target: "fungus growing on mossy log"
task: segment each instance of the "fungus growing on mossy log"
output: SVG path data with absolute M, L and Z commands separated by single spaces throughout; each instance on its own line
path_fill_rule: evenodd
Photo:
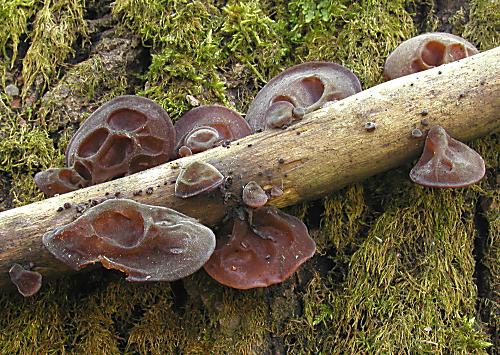
M 126 281 L 173 281 L 195 273 L 208 259 L 215 248 L 215 236 L 212 231 L 194 219 L 169 208 L 147 205 L 125 199 L 115 199 L 106 201 L 90 209 L 74 221 L 45 234 L 42 240 L 45 247 L 58 259 L 74 270 L 78 270 L 91 264 L 99 262 L 108 269 L 117 269 L 127 274 Z
M 428 132 L 422 156 L 410 173 L 411 180 L 418 184 L 428 187 L 441 188 L 450 188 L 465 187 L 475 183 L 482 179 L 485 173 L 485 163 L 481 156 L 471 148 L 464 144 L 450 137 L 442 126 L 434 126 Z
M 321 108 L 329 102 L 338 101 L 361 91 L 361 85 L 358 78 L 348 69 L 338 64 L 330 62 L 307 62 L 288 68 L 273 78 L 261 89 L 248 109 L 246 118 L 251 127 L 256 131 L 268 128 L 278 128 L 290 124 L 293 120 L 300 119 L 306 114 Z
M 219 282 L 227 286 L 239 289 L 245 289 L 265 287 L 282 282 L 291 276 L 303 263 L 314 255 L 316 248 L 314 240 L 310 237 L 306 226 L 300 220 L 273 207 L 262 207 L 253 211 L 253 221 L 251 225 L 246 221 L 235 219 L 231 234 L 218 240 L 217 247 L 210 259 L 204 266 L 208 274 Z
M 390 80 L 407 75 L 425 70 L 465 58 L 480 53 L 475 46 L 461 37 L 452 34 L 439 32 L 427 33 L 409 39 L 400 44 L 388 57 L 384 67 L 384 76 L 386 80 Z

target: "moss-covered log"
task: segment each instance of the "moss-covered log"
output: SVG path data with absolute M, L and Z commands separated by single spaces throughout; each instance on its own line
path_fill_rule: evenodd
M 243 185 L 253 179 L 263 186 L 278 186 L 283 188 L 284 194 L 270 202 L 276 206 L 283 207 L 322 197 L 346 185 L 400 165 L 414 158 L 421 150 L 423 141 L 411 137 L 413 127 L 427 128 L 421 124 L 422 112 L 431 125 L 443 125 L 452 136 L 462 140 L 469 140 L 500 129 L 498 114 L 500 107 L 500 47 L 464 60 L 381 84 L 306 116 L 302 121 L 284 130 L 272 130 L 256 134 L 232 143 L 229 147 L 221 147 L 117 180 L 0 213 L 0 271 L 4 277 L 0 279 L 5 284 L 8 269 L 14 262 L 25 263 L 36 260 L 37 269 L 45 275 L 68 270 L 53 259 L 41 245 L 41 235 L 76 218 L 78 208 L 90 207 L 93 202 L 116 196 L 133 199 L 146 203 L 170 207 L 197 218 L 207 224 L 216 224 L 240 198 Z M 188 199 L 180 199 L 174 196 L 173 185 L 180 168 L 192 160 L 202 160 L 213 164 L 226 176 L 233 176 L 232 183 L 224 193 L 217 192 Z M 365 122 L 374 122 L 377 128 L 372 132 L 364 128 Z M 463 78 L 458 83 L 455 78 Z

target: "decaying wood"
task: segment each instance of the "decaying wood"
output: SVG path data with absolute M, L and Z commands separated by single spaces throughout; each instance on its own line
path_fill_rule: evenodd
M 500 126 L 500 47 L 464 60 L 382 84 L 312 113 L 299 122 L 284 130 L 272 130 L 252 135 L 233 143 L 228 147 L 219 147 L 197 155 L 172 162 L 126 177 L 0 213 L 0 286 L 8 281 L 8 269 L 12 264 L 34 262 L 35 270 L 47 275 L 70 270 L 55 260 L 44 248 L 41 242 L 42 235 L 51 229 L 74 220 L 78 215 L 77 209 L 88 208 L 94 203 L 117 196 L 145 203 L 170 207 L 197 218 L 203 223 L 211 225 L 220 221 L 227 212 L 237 204 L 243 185 L 253 179 L 265 187 L 283 187 L 284 195 L 271 200 L 270 204 L 280 207 L 296 204 L 301 201 L 319 198 L 354 181 L 358 181 L 408 162 L 421 152 L 423 141 L 411 138 L 411 130 L 416 127 L 426 130 L 420 121 L 425 118 L 431 125 L 442 124 L 454 138 L 465 141 L 496 131 Z M 226 176 L 232 176 L 232 183 L 224 193 L 218 190 L 203 196 L 184 200 L 174 197 L 174 183 L 181 167 L 194 159 L 211 163 Z M 365 122 L 376 122 L 376 128 L 372 133 L 364 129 Z

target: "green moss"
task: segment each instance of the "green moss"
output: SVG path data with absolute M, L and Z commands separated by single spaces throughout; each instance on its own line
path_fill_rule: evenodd
M 411 15 L 405 9 L 408 5 L 408 1 L 376 1 L 366 0 L 358 2 L 338 1 L 321 1 L 315 8 L 313 2 L 301 0 L 290 2 L 290 12 L 282 15 L 286 17 L 282 21 L 291 16 L 293 25 L 291 34 L 298 44 L 294 54 L 302 61 L 309 60 L 325 60 L 334 61 L 348 66 L 360 79 L 364 87 L 369 87 L 381 81 L 383 65 L 386 57 L 399 43 L 415 34 L 415 30 Z
M 31 43 L 23 60 L 23 68 L 22 73 L 24 80 L 23 95 L 27 94 L 35 80 L 39 77 L 40 81 L 37 85 L 37 89 L 45 88 L 61 69 L 61 65 L 67 60 L 68 55 L 73 53 L 73 46 L 76 40 L 80 36 L 85 37 L 87 33 L 87 25 L 83 18 L 84 0 L 45 0 L 44 5 L 37 13 L 33 24 L 33 28 L 30 34 Z
M 10 58 L 11 66 L 13 65 L 18 53 L 18 47 L 21 40 L 21 36 L 25 35 L 28 31 L 28 22 L 37 10 L 39 1 L 33 0 L 4 0 L 0 9 L 0 22 L 2 25 L 2 31 L 0 35 L 0 49 L 5 58 Z
M 469 21 L 465 26 L 463 36 L 478 46 L 479 50 L 485 50 L 493 48 L 500 44 L 500 38 L 498 35 L 498 29 L 500 26 L 500 4 L 498 1 L 480 0 L 471 0 L 470 5 Z

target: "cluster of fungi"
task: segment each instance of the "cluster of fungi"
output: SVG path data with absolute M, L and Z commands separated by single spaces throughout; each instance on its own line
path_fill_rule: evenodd
M 222 284 L 239 289 L 264 287 L 284 281 L 315 253 L 315 243 L 300 220 L 266 204 L 268 200 L 283 193 L 282 188 L 274 186 L 266 192 L 256 181 L 248 181 L 242 188 L 240 202 L 246 212 L 219 229 L 218 239 L 211 230 L 192 218 L 169 208 L 146 205 L 127 199 L 111 199 L 89 209 L 72 222 L 47 233 L 42 238 L 44 246 L 58 259 L 76 270 L 99 261 L 104 267 L 126 272 L 128 281 L 173 281 L 189 275 L 203 267 L 209 275 Z M 70 141 L 66 151 L 66 167 L 50 169 L 36 174 L 35 180 L 39 188 L 49 197 L 135 173 L 175 159 L 190 156 L 264 130 L 285 128 L 309 113 L 360 92 L 361 85 L 357 77 L 347 68 L 331 62 L 307 62 L 289 68 L 269 81 L 256 96 L 244 118 L 231 109 L 216 105 L 201 106 L 190 110 L 173 124 L 161 106 L 146 98 L 134 96 L 122 96 L 109 101 L 94 112 L 81 126 Z M 422 157 L 411 171 L 410 177 L 414 182 L 429 187 L 463 187 L 479 181 L 485 173 L 484 161 L 475 151 L 450 137 L 442 127 L 435 125 L 428 129 Z M 444 33 L 429 33 L 404 41 L 388 58 L 384 70 L 386 81 L 458 60 L 477 53 L 477 49 L 462 38 Z M 211 191 L 224 184 L 226 176 L 210 164 L 194 159 L 182 168 L 175 183 L 175 196 L 184 200 Z M 11 278 L 23 295 L 30 296 L 40 288 L 41 276 L 16 264 L 11 268 Z M 366 122 L 365 129 L 372 132 L 376 127 L 376 122 Z M 414 139 L 423 137 L 421 130 L 413 134 Z

